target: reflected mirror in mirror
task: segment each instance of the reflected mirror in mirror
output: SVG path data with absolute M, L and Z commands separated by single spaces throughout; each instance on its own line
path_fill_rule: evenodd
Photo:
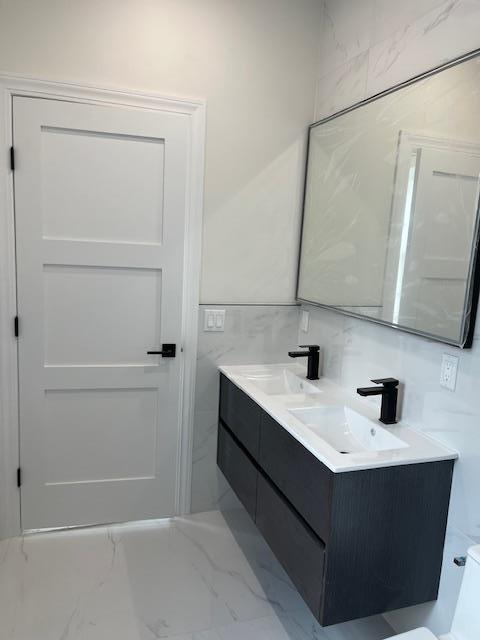
M 400 328 L 458 346 L 469 346 L 473 330 L 473 319 L 477 298 L 475 271 L 477 241 L 480 163 L 480 59 L 478 53 L 310 126 L 310 134 L 297 295 L 298 299 Z

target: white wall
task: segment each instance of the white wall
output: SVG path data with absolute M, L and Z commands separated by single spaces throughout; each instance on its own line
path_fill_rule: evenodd
M 453 556 L 464 554 L 469 544 L 480 541 L 480 400 L 480 321 L 477 326 L 473 349 L 464 352 L 363 321 L 347 318 L 328 311 L 312 308 L 309 334 L 300 333 L 300 341 L 320 343 L 324 351 L 324 374 L 353 390 L 374 377 L 395 376 L 404 383 L 402 417 L 406 422 L 458 450 L 461 458 L 456 465 L 440 594 L 438 602 L 399 611 L 385 616 L 397 631 L 405 631 L 417 626 L 429 626 L 435 634 L 449 631 L 463 571 L 452 563 Z M 480 2 L 476 0 L 362 0 L 326 0 L 324 29 L 321 36 L 320 70 L 317 89 L 316 118 L 326 115 L 468 51 L 480 47 Z M 441 357 L 445 351 L 460 356 L 457 388 L 453 393 L 441 388 L 438 383 Z
M 305 127 L 312 121 L 321 11 L 320 0 L 175 0 L 0 0 L 0 71 L 49 79 L 208 99 L 205 206 L 201 300 L 205 302 L 268 303 L 293 301 Z

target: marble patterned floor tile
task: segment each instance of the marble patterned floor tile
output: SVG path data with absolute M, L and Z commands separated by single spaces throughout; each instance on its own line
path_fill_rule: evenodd
M 248 638 L 250 640 L 309 640 L 314 638 L 318 640 L 329 640 L 324 634 L 312 636 L 299 625 L 287 617 L 281 617 L 271 616 L 256 620 L 238 623 L 217 629 L 220 640 L 244 640 Z
M 127 574 L 123 556 L 119 551 L 118 541 L 111 531 L 106 529 L 94 529 L 68 533 L 48 533 L 0 542 L 0 637 L 4 640 L 64 640 L 80 639 L 97 640 L 108 638 L 120 640 L 136 640 L 140 638 L 132 605 Z
M 211 587 L 212 581 L 211 568 L 194 546 L 178 534 L 172 522 L 165 526 L 122 530 L 117 533 L 120 539 L 127 569 L 132 601 L 136 618 L 139 624 L 142 640 L 149 640 L 209 629 L 213 626 L 212 608 L 215 597 Z
M 285 614 L 293 610 L 306 610 L 305 605 L 287 577 L 272 555 L 266 544 L 256 531 L 253 524 L 242 509 L 224 517 L 218 511 L 214 518 L 208 513 L 208 524 L 204 522 L 202 516 L 188 519 L 177 519 L 175 525 L 198 549 L 212 569 L 212 588 L 218 596 L 214 602 L 214 626 L 220 626 L 236 622 L 270 616 L 276 614 Z
M 351 624 L 344 633 L 341 626 L 324 629 L 316 622 L 244 510 L 223 514 L 217 511 L 168 520 L 31 535 L 0 542 L 0 640 L 155 640 L 161 638 L 173 640 L 360 640 L 381 640 L 391 634 L 391 628 L 379 619 Z M 363 629 L 370 630 L 369 635 L 363 635 Z

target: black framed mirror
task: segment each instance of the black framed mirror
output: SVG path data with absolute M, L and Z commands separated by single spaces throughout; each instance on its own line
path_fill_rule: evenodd
M 333 115 L 310 126 L 296 299 L 461 347 L 471 346 L 478 298 L 479 272 L 477 256 L 479 229 L 480 157 L 480 52 L 476 51 Z

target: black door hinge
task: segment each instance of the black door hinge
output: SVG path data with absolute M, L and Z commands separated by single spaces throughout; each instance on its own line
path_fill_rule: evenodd
M 10 148 L 10 166 L 12 173 L 15 169 L 15 155 L 14 148 L 12 145 Z
M 20 467 L 18 468 L 17 469 L 17 487 L 21 487 L 22 483 L 22 471 Z
M 15 337 L 19 338 L 19 320 L 18 316 L 15 316 L 14 321 L 14 333 Z

